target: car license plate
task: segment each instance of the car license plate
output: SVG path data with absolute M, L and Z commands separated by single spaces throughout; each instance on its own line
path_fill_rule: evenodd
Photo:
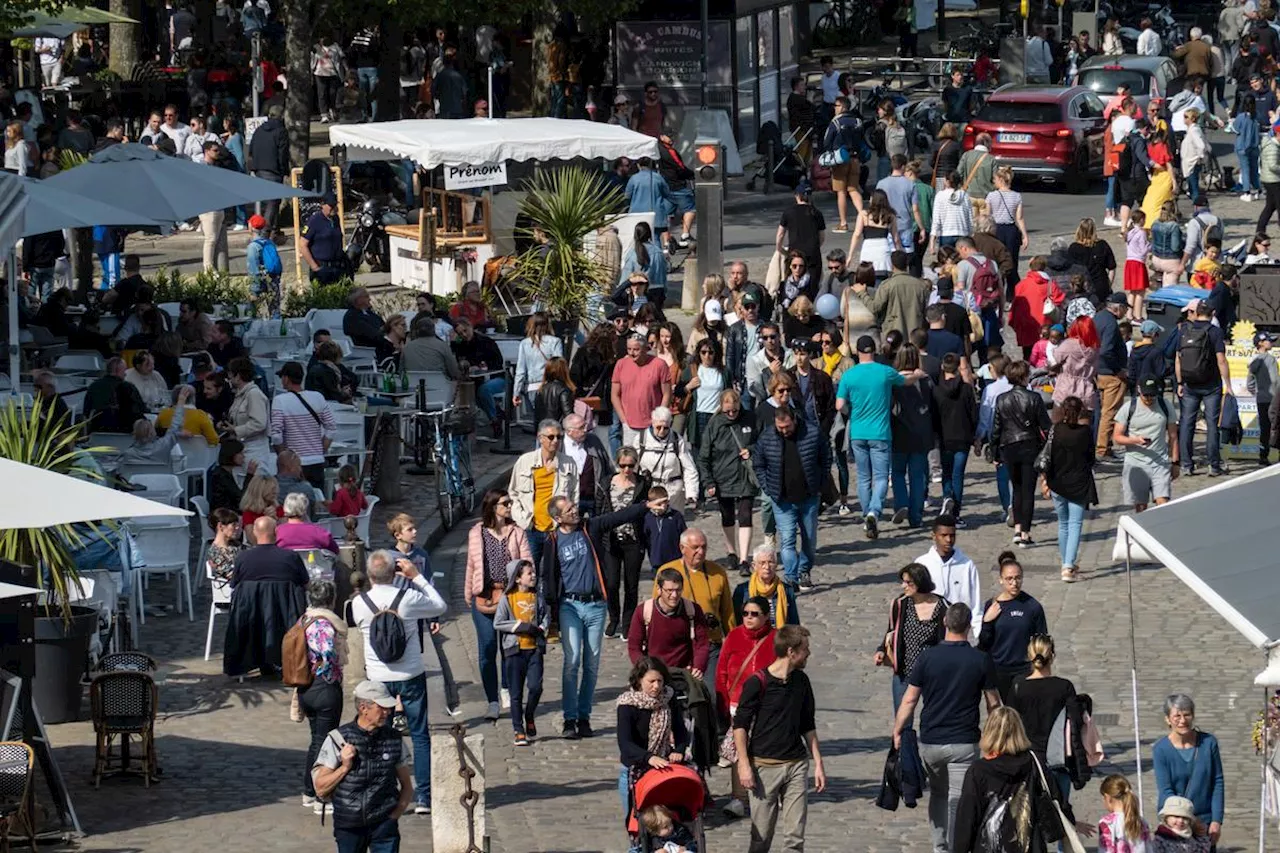
M 1012 133 L 1002 132 L 998 134 L 998 141 L 1002 143 L 1019 143 L 1024 144 L 1031 142 L 1031 134 L 1027 133 Z

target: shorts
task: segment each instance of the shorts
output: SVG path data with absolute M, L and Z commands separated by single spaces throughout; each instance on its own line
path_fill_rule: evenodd
M 1119 205 L 1133 208 L 1141 206 L 1149 185 L 1149 180 L 1144 179 L 1120 179 L 1119 184 Z
M 732 497 L 717 497 L 721 519 L 721 527 L 726 528 L 734 527 L 736 520 L 737 526 L 748 528 L 752 526 L 752 514 L 754 499 L 749 497 L 736 498 Z
M 1122 481 L 1123 502 L 1128 505 L 1151 504 L 1155 498 L 1170 499 L 1172 495 L 1172 479 L 1170 469 L 1166 468 L 1155 470 L 1142 465 L 1128 465 L 1123 466 Z
M 1133 259 L 1127 259 L 1124 268 L 1123 286 L 1126 292 L 1145 292 L 1149 287 L 1149 276 L 1148 269 L 1144 261 Z
M 669 216 L 680 216 L 695 209 L 695 203 L 694 194 L 692 190 L 686 187 L 679 189 L 672 189 L 670 192 L 671 203 Z
M 842 164 L 831 166 L 831 180 L 832 190 L 838 192 L 859 188 L 860 166 L 858 159 L 854 158 Z

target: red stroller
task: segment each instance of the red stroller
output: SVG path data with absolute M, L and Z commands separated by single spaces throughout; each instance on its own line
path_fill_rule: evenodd
M 652 840 L 643 824 L 635 816 L 644 809 L 656 805 L 665 806 L 693 837 L 699 853 L 706 850 L 702 812 L 708 806 L 706 786 L 702 777 L 694 768 L 681 764 L 672 764 L 665 768 L 648 770 L 632 786 L 633 809 L 628 819 L 628 831 L 637 842 L 638 849 L 647 853 L 652 849 Z

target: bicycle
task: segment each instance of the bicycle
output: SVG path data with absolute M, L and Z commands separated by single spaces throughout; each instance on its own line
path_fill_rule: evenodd
M 414 416 L 428 419 L 430 457 L 434 474 L 434 488 L 442 525 L 446 531 L 475 509 L 475 486 L 470 447 L 466 437 L 475 432 L 474 412 L 468 407 L 450 406 L 439 411 L 418 413 Z
M 875 43 L 881 41 L 882 35 L 878 14 L 879 2 L 861 4 L 835 0 L 828 11 L 821 16 L 813 26 L 813 40 L 815 49 Z

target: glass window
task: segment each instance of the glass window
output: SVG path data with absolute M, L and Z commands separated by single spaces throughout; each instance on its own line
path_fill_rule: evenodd
M 987 101 L 976 117 L 983 122 L 1006 124 L 1056 124 L 1062 122 L 1062 110 L 1058 102 L 1046 103 L 1023 101 Z
M 756 14 L 757 38 L 757 65 L 760 71 L 772 70 L 777 68 L 776 55 L 776 28 L 773 9 Z
M 1115 93 L 1120 85 L 1128 86 L 1132 95 L 1146 95 L 1149 90 L 1151 77 L 1148 72 L 1131 68 L 1109 67 L 1101 67 L 1083 70 L 1079 76 L 1079 84 L 1097 92 L 1102 92 L 1109 96 Z
M 796 48 L 795 25 L 794 13 L 795 7 L 790 5 L 778 8 L 778 30 L 780 63 L 782 68 L 787 68 L 798 63 L 798 58 Z
M 754 43 L 753 32 L 754 16 L 746 16 L 736 19 L 735 24 L 735 44 L 737 55 L 737 66 L 738 78 L 744 81 L 754 76 L 756 66 L 755 62 L 756 56 L 752 47 Z

